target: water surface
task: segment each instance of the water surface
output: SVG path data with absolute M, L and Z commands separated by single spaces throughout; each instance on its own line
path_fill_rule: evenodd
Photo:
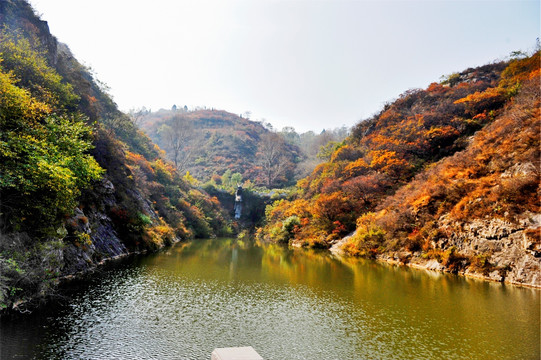
M 228 239 L 215 239 L 180 244 L 160 253 L 132 259 L 94 277 L 70 294 L 70 300 L 60 308 L 24 319 L 3 319 L 0 325 L 0 358 L 71 359 L 208 359 L 215 347 L 252 346 L 267 360 L 274 359 L 538 359 L 540 352 L 540 291 L 393 266 L 357 259 L 338 259 L 325 252 L 286 249 L 278 246 L 259 246 Z

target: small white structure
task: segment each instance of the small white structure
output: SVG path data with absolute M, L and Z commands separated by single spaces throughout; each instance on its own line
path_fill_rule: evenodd
M 235 193 L 235 200 L 234 207 L 235 219 L 240 219 L 242 210 L 242 186 L 239 184 L 237 184 L 237 189 Z
M 217 348 L 212 352 L 211 356 L 211 360 L 264 360 L 254 349 L 253 347 L 250 346 L 246 347 L 241 347 L 221 348 Z

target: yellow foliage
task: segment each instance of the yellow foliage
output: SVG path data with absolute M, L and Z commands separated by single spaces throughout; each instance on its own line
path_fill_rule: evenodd
M 175 236 L 175 231 L 160 217 L 158 225 L 150 226 L 145 229 L 145 236 L 144 238 L 147 243 L 150 243 L 157 247 L 161 247 L 165 244 L 170 244 L 174 242 Z
M 480 92 L 478 91 L 465 97 L 455 101 L 454 104 L 469 103 L 479 103 L 483 101 L 502 96 L 504 94 L 501 88 L 489 88 L 484 91 Z
M 356 160 L 347 164 L 344 170 L 347 176 L 351 177 L 358 176 L 369 168 L 369 166 L 365 160 L 363 159 L 365 158 L 360 158 Z
M 428 205 L 431 199 L 431 196 L 427 194 L 421 196 L 412 202 L 411 205 L 415 213 L 416 213 L 420 210 L 419 209 Z
M 48 104 L 39 101 L 32 97 L 29 91 L 18 87 L 14 85 L 15 80 L 12 74 L 3 72 L 0 67 L 0 95 L 1 93 L 0 100 L 0 124 L 4 127 L 7 121 L 18 121 L 23 119 L 27 121 L 36 121 L 51 112 L 51 108 Z

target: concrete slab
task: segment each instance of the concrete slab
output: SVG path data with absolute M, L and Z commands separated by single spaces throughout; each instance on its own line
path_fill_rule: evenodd
M 211 360 L 264 360 L 254 349 L 253 347 L 250 346 L 246 347 L 241 347 L 221 348 L 217 348 L 212 352 L 211 356 Z

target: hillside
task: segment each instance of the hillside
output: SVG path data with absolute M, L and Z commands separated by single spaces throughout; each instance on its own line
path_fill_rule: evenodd
M 270 187 L 279 187 L 291 184 L 296 163 L 300 161 L 302 157 L 300 149 L 296 146 L 285 142 L 283 138 L 271 132 L 260 123 L 252 121 L 224 111 L 214 110 L 200 110 L 190 111 L 175 108 L 174 110 L 161 110 L 157 112 L 143 113 L 139 120 L 141 127 L 155 143 L 165 150 L 169 159 L 177 165 L 180 172 L 188 172 L 199 180 L 205 182 L 211 179 L 213 175 L 221 176 L 227 171 L 240 174 L 244 180 L 248 180 L 259 185 Z M 266 163 L 271 155 L 270 151 L 278 151 L 275 166 Z M 270 149 L 269 144 L 275 144 L 277 149 Z
M 541 286 L 540 270 L 539 205 L 539 67 L 539 52 L 532 57 L 487 65 L 451 75 L 440 83 L 434 83 L 424 90 L 410 90 L 384 108 L 379 114 L 358 124 L 346 142 L 334 151 L 329 162 L 321 164 L 306 178 L 298 182 L 295 198 L 278 201 L 267 212 L 267 225 L 259 231 L 260 236 L 269 240 L 297 245 L 329 248 L 332 244 L 351 254 L 419 264 L 437 269 L 472 274 L 497 280 Z M 351 232 L 355 233 L 346 240 L 340 240 Z
M 39 19 L 25 0 L 0 0 L 0 153 L 0 309 L 11 308 L 24 312 L 52 293 L 61 279 L 89 271 L 104 261 L 136 252 L 152 251 L 182 239 L 231 234 L 232 228 L 217 200 L 183 180 L 172 164 L 161 158 L 162 151 L 121 112 L 89 71 L 74 58 L 66 45 L 60 43 L 50 34 L 47 23 Z

